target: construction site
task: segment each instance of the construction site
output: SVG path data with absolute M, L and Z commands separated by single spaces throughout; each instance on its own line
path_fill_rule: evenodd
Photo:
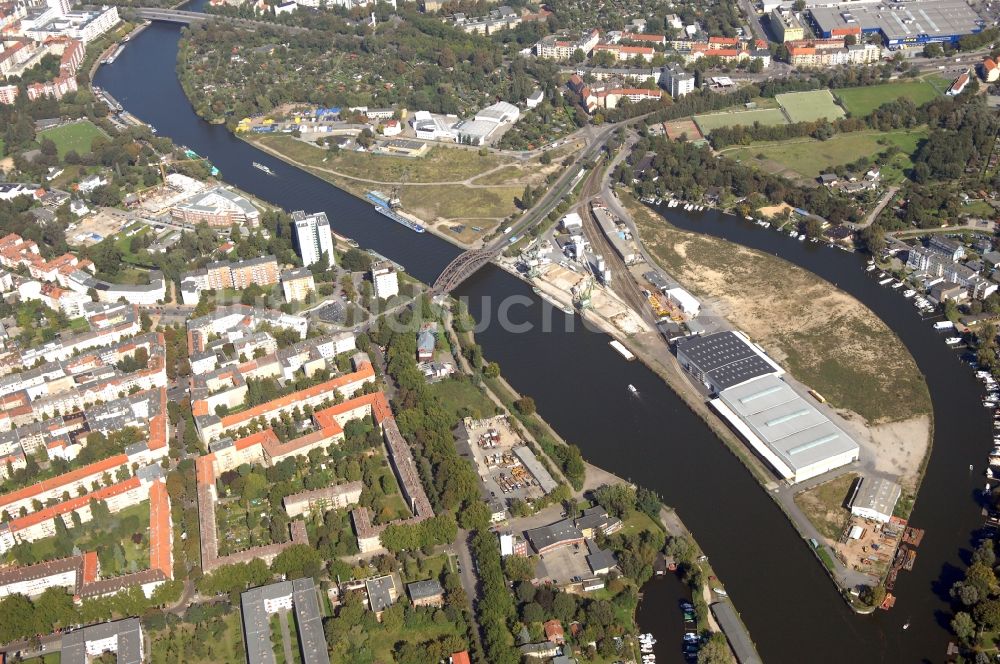
M 847 568 L 867 574 L 872 578 L 872 586 L 878 585 L 883 578 L 887 596 L 881 607 L 886 610 L 893 606 L 895 599 L 891 592 L 900 571 L 913 569 L 918 549 L 924 535 L 924 530 L 909 527 L 906 521 L 894 516 L 886 523 L 856 516 L 852 517 L 834 548 L 834 554 Z

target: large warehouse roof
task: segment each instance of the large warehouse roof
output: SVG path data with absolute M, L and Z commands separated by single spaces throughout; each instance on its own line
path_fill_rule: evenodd
M 705 379 L 709 383 L 716 389 L 721 391 L 760 376 L 771 374 L 783 374 L 783 370 L 747 339 L 741 332 L 726 331 L 708 335 L 687 337 L 678 340 L 676 346 L 678 353 L 683 355 Z
M 930 39 L 940 39 L 969 34 L 980 30 L 982 26 L 981 19 L 964 0 L 922 0 L 918 2 L 894 3 L 883 3 L 867 5 L 842 5 L 838 7 L 814 7 L 809 10 L 814 21 L 825 35 L 838 28 L 859 27 L 864 31 L 880 31 L 890 43 L 910 40 L 915 41 L 923 34 Z
M 858 444 L 847 434 L 779 378 L 773 375 L 761 377 L 721 392 L 718 400 L 762 443 L 786 466 L 796 474 L 801 470 L 835 456 L 858 450 Z

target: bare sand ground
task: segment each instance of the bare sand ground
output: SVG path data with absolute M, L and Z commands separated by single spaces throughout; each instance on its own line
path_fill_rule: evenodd
M 920 465 L 928 449 L 931 407 L 925 381 L 902 342 L 872 311 L 848 294 L 816 276 L 781 259 L 714 238 L 681 231 L 642 206 L 630 206 L 644 243 L 660 264 L 690 290 L 711 304 L 719 313 L 763 347 L 798 380 L 821 393 L 846 420 L 860 440 L 876 452 L 875 469 L 898 474 L 915 483 Z

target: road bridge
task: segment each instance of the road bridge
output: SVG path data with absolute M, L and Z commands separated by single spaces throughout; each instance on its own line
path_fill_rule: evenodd
M 442 294 L 450 292 L 488 263 L 500 255 L 513 238 L 517 238 L 540 222 L 572 191 L 585 164 L 596 157 L 614 135 L 616 129 L 626 124 L 641 119 L 644 115 L 630 120 L 613 125 L 607 125 L 599 130 L 592 126 L 588 128 L 590 133 L 587 146 L 534 207 L 527 211 L 520 220 L 512 223 L 510 234 L 501 235 L 491 243 L 481 248 L 467 251 L 461 254 L 448 264 L 433 284 L 432 294 Z
M 210 20 L 215 20 L 250 29 L 266 27 L 297 33 L 307 31 L 308 28 L 296 26 L 289 26 L 271 22 L 224 16 L 184 10 L 157 8 L 139 7 L 134 10 L 137 17 L 146 20 L 188 25 L 203 23 Z

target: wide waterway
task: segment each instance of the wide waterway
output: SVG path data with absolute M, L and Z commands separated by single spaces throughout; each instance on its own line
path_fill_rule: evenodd
M 859 257 L 763 231 L 730 217 L 711 213 L 690 217 L 670 209 L 669 218 L 682 227 L 719 236 L 781 256 L 832 281 L 867 304 L 900 335 L 929 381 L 936 424 L 933 454 L 911 523 L 928 530 L 913 572 L 902 572 L 895 591 L 899 599 L 896 609 L 861 618 L 848 609 L 803 540 L 749 472 L 657 376 L 640 363 L 628 363 L 607 346 L 608 338 L 540 302 L 525 283 L 489 265 L 458 289 L 478 319 L 493 318 L 501 302 L 518 295 L 526 304 L 510 309 L 510 318 L 534 324 L 531 331 L 515 333 L 490 324 L 476 335 L 488 357 L 499 362 L 506 378 L 519 390 L 535 398 L 540 412 L 566 439 L 579 445 L 588 461 L 657 491 L 668 505 L 674 506 L 712 561 L 766 662 L 909 662 L 942 660 L 947 639 L 947 588 L 963 565 L 959 554 L 969 548 L 970 533 L 982 523 L 975 497 L 990 442 L 989 420 L 979 402 L 980 388 L 971 373 L 897 292 L 880 288 L 863 274 Z M 366 203 L 233 137 L 224 127 L 209 125 L 195 115 L 176 78 L 178 27 L 156 23 L 132 41 L 113 65 L 101 67 L 94 83 L 109 90 L 127 110 L 156 127 L 159 132 L 209 158 L 226 181 L 284 209 L 325 210 L 336 230 L 399 262 L 416 277 L 429 283 L 460 250 L 429 233 L 418 235 L 378 214 Z M 676 658 L 681 646 L 670 641 L 656 644 L 665 661 Z M 664 601 L 663 621 L 677 622 L 674 605 Z M 256 160 L 276 171 L 273 177 L 251 167 Z M 643 630 L 661 631 L 650 623 L 650 611 L 643 611 Z M 557 322 L 548 333 L 540 330 L 544 317 Z M 641 396 L 632 398 L 624 387 L 635 384 Z M 562 324 L 569 320 L 576 324 L 571 332 Z

